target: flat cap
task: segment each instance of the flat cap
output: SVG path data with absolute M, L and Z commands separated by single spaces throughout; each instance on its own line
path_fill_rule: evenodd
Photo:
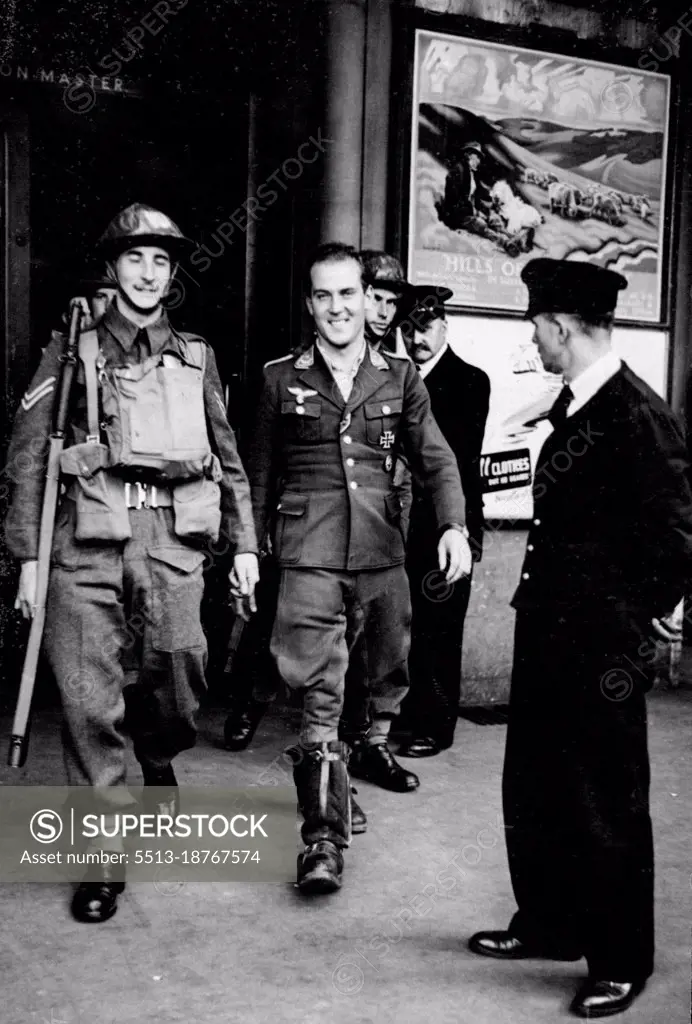
M 619 292 L 629 286 L 626 278 L 618 273 L 587 262 L 540 258 L 529 261 L 523 268 L 521 276 L 529 291 L 529 301 L 526 316 L 528 320 L 541 313 L 565 313 L 578 315 L 589 321 L 613 314 L 617 305 Z

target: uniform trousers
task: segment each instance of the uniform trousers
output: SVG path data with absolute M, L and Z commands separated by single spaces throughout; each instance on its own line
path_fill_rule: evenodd
M 120 543 L 81 543 L 74 541 L 75 504 L 66 499 L 58 515 L 52 558 L 44 646 L 61 694 L 66 723 L 64 732 L 66 765 L 70 784 L 90 784 L 96 787 L 114 787 L 125 782 L 126 730 L 132 736 L 136 758 L 152 768 L 166 767 L 177 753 L 194 745 L 196 737 L 195 714 L 205 686 L 206 641 L 200 622 L 204 552 L 181 543 L 175 534 L 172 508 L 130 510 L 131 539 Z
M 434 526 L 424 539 L 418 531 L 411 530 L 406 567 L 410 584 L 413 615 L 411 649 L 409 661 L 410 689 L 402 710 L 402 717 L 415 734 L 451 742 L 457 722 L 461 688 L 463 629 L 471 591 L 471 576 L 466 576 L 450 586 L 444 579 L 444 574 L 439 570 Z
M 518 611 L 503 782 L 503 803 L 509 864 L 518 910 L 509 928 L 518 938 L 550 948 L 566 946 L 585 954 L 592 977 L 620 981 L 646 977 L 652 972 L 654 951 L 653 898 L 654 875 L 652 829 L 649 811 L 649 768 L 645 693 L 649 686 L 646 626 L 627 616 L 604 612 L 588 619 L 570 609 L 558 614 L 553 607 Z
M 270 646 L 280 674 L 289 686 L 304 690 L 301 744 L 332 742 L 338 738 L 338 726 L 344 703 L 344 686 L 350 647 L 362 636 L 367 664 L 367 676 L 373 715 L 395 716 L 408 687 L 407 657 L 409 652 L 411 611 L 407 577 L 403 566 L 354 572 L 314 568 L 284 568 L 281 574 L 278 607 Z

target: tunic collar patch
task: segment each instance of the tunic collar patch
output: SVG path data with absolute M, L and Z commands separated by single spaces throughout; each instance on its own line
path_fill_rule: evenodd
M 371 362 L 373 366 L 379 369 L 385 370 L 389 370 L 389 365 L 386 360 L 377 349 L 373 348 L 373 346 L 369 344 L 369 353 Z
M 314 364 L 315 359 L 314 352 L 314 346 L 311 346 L 297 358 L 294 364 L 294 367 L 301 370 L 311 368 Z

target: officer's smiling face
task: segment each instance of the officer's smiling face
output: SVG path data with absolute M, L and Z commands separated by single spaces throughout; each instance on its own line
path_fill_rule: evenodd
M 165 296 L 172 274 L 170 257 L 164 249 L 153 246 L 143 246 L 127 250 L 119 256 L 115 268 L 120 295 L 128 305 L 138 312 L 153 312 Z
M 363 338 L 365 316 L 366 296 L 361 277 L 361 268 L 358 261 L 348 258 L 339 260 L 317 263 L 311 268 L 311 293 L 306 299 L 307 307 L 313 318 L 317 332 L 326 343 L 340 350 Z M 372 290 L 368 288 L 368 299 Z
M 377 286 L 373 288 L 371 297 L 366 301 L 365 318 L 371 332 L 379 338 L 383 337 L 389 329 L 397 312 L 399 298 L 398 294 L 388 289 Z

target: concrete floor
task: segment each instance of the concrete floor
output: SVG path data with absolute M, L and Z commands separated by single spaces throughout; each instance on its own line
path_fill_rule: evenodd
M 293 886 L 186 884 L 167 895 L 152 884 L 129 885 L 114 919 L 100 926 L 80 925 L 70 918 L 67 887 L 45 884 L 0 886 L 0 1024 L 258 1024 L 262 1022 L 301 1024 L 539 1024 L 573 1019 L 566 1008 L 585 969 L 584 963 L 519 962 L 507 965 L 473 956 L 466 948 L 467 937 L 478 928 L 506 926 L 513 909 L 500 812 L 500 777 L 505 729 L 460 720 L 455 748 L 436 758 L 417 763 L 423 784 L 416 794 L 397 795 L 360 783 L 359 799 L 371 818 L 368 834 L 353 839 L 343 891 L 333 896 L 304 901 Z M 692 807 L 690 788 L 692 688 L 651 694 L 652 803 L 657 851 L 657 971 L 644 994 L 623 1018 L 630 1024 L 686 1024 L 690 1019 L 690 934 Z M 294 711 L 275 712 L 263 723 L 250 750 L 234 756 L 216 747 L 224 715 L 220 708 L 204 713 L 198 747 L 176 761 L 181 784 L 240 785 L 253 781 L 278 755 L 297 725 Z M 36 714 L 30 762 L 20 774 L 0 768 L 1 784 L 55 784 L 60 759 L 56 712 L 46 708 Z M 1 718 L 0 736 L 8 735 L 10 722 Z

